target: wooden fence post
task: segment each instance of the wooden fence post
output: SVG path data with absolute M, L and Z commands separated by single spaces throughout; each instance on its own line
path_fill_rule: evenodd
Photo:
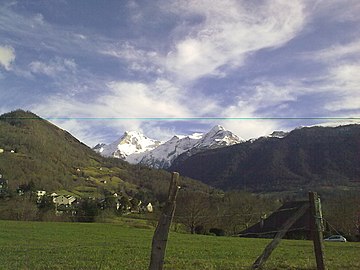
M 326 268 L 324 258 L 324 254 L 323 249 L 324 251 L 323 238 L 323 231 L 322 216 L 320 199 L 316 192 L 309 192 L 310 210 L 311 210 L 310 223 L 313 242 L 317 266 L 317 270 L 325 270 Z
M 178 183 L 179 173 L 173 171 L 169 189 L 167 201 L 160 217 L 155 231 L 153 236 L 152 245 L 151 256 L 150 261 L 149 270 L 162 270 L 163 268 L 164 259 L 169 230 L 175 210 L 176 202 L 175 202 L 178 190 Z
M 266 247 L 263 252 L 256 260 L 252 266 L 252 269 L 257 269 L 261 267 L 266 261 L 269 257 L 273 251 L 279 244 L 281 240 L 285 235 L 286 233 L 297 220 L 308 210 L 309 206 L 307 203 L 303 205 L 284 223 L 282 227 L 277 233 L 274 238 Z

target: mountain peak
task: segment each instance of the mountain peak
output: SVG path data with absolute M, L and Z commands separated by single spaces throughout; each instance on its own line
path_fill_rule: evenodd
M 219 125 L 215 125 L 209 132 L 202 136 L 202 137 L 196 145 L 197 148 L 215 148 L 220 147 L 227 146 L 239 143 L 245 141 L 230 131 L 227 130 L 223 127 Z
M 145 135 L 138 131 L 130 130 L 132 131 L 126 131 L 125 130 L 124 135 L 135 136 L 144 136 L 145 138 Z
M 220 125 L 216 125 L 207 133 L 215 133 L 220 131 L 224 131 L 226 129 L 222 126 Z
M 186 136 L 180 135 L 174 135 L 171 139 L 164 143 L 154 140 L 148 138 L 141 133 L 136 131 L 126 131 L 120 139 L 107 146 L 99 146 L 95 150 L 102 149 L 101 154 L 105 156 L 111 156 L 124 159 L 131 163 L 139 163 L 147 165 L 151 167 L 160 168 L 168 168 L 175 159 L 180 155 L 185 152 L 193 153 L 199 150 L 214 149 L 212 148 L 224 147 L 244 141 L 230 131 L 225 130 L 225 128 L 219 125 L 215 125 L 207 134 L 195 133 Z
M 112 143 L 108 145 L 101 145 L 102 147 L 98 147 L 94 150 L 101 153 L 103 156 L 120 158 L 122 159 L 126 159 L 126 157 L 132 154 L 136 154 L 152 150 L 158 146 L 163 142 L 151 139 L 147 137 L 140 132 L 136 131 L 125 131 L 123 135 L 118 139 Z

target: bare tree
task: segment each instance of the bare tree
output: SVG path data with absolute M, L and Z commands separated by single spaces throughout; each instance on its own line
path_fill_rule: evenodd
M 211 219 L 210 204 L 208 195 L 203 193 L 195 192 L 181 192 L 178 196 L 177 202 L 177 206 L 174 217 L 176 222 L 182 223 L 193 235 L 196 232 L 197 228 L 200 228 L 200 226 L 205 227 L 208 225 Z
M 348 235 L 356 235 L 360 234 L 359 228 L 360 216 L 360 197 L 357 195 L 350 195 L 342 194 L 335 197 L 329 198 L 324 202 L 324 217 L 327 219 L 334 229 L 338 230 Z
M 269 213 L 272 210 L 276 208 L 275 204 L 267 200 L 246 192 L 230 192 L 225 195 L 223 202 L 223 226 L 229 234 L 236 234 L 240 231 L 247 228 L 258 221 L 262 217 Z

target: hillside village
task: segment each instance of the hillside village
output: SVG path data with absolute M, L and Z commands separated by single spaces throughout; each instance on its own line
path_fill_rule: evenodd
M 23 184 L 17 187 L 15 192 L 9 189 L 9 181 L 0 173 L 0 199 L 9 199 L 15 197 L 27 197 L 40 209 L 53 209 L 53 213 L 57 216 L 65 215 L 75 217 L 80 213 L 85 214 L 80 210 L 85 210 L 86 215 L 91 210 L 96 210 L 100 211 L 109 209 L 120 215 L 127 215 L 131 213 L 152 213 L 154 210 L 153 206 L 151 202 L 144 202 L 128 195 L 122 194 L 107 192 L 106 196 L 97 198 L 93 197 L 82 198 L 69 194 L 57 194 L 59 193 L 43 190 L 39 190 L 35 189 L 34 183 L 30 182 L 29 184 Z

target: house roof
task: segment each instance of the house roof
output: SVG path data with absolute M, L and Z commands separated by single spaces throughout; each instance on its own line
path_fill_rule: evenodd
M 240 236 L 256 236 L 258 237 L 262 235 L 273 235 L 280 230 L 285 222 L 290 218 L 305 204 L 309 205 L 309 201 L 295 201 L 284 203 L 280 208 L 273 213 L 267 218 L 263 220 L 263 224 L 261 221 L 245 230 L 240 233 Z M 308 209 L 292 226 L 288 231 L 310 231 L 310 209 Z

